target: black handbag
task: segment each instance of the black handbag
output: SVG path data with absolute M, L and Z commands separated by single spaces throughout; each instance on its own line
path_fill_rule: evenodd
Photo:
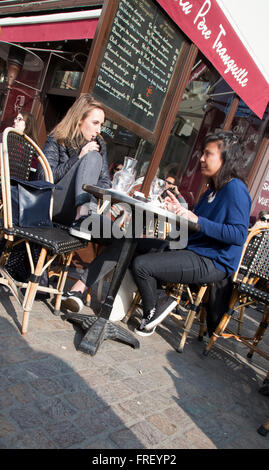
M 15 178 L 11 178 L 12 215 L 13 223 L 22 227 L 51 227 L 52 223 L 50 215 L 50 203 L 53 189 L 56 188 L 54 184 L 42 180 L 32 181 L 25 181 Z

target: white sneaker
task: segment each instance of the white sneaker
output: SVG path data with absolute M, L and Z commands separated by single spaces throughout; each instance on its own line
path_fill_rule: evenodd
M 152 309 L 150 313 L 147 317 L 142 319 L 139 327 L 135 329 L 136 334 L 137 334 L 140 336 L 148 336 L 152 335 L 155 331 L 156 327 L 150 330 L 146 330 L 145 327 L 147 323 L 151 318 L 155 312 L 155 309 Z
M 134 330 L 137 335 L 142 336 L 151 336 L 155 331 L 156 327 L 155 327 L 151 330 L 147 331 L 145 328 L 141 328 L 141 324 L 138 329 L 137 327 L 135 330 Z
M 62 295 L 61 304 L 63 307 L 75 313 L 80 313 L 80 312 L 83 308 L 84 304 L 82 298 L 83 300 L 83 295 L 81 292 L 77 291 L 70 291 Z

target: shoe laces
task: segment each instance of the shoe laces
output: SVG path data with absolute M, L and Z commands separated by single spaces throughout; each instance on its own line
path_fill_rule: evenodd
M 144 330 L 146 322 L 146 321 L 147 320 L 143 319 L 142 318 L 141 323 L 139 327 L 139 330 Z
M 145 320 L 145 323 L 148 323 L 151 319 L 155 313 L 156 312 L 156 308 L 152 308 L 147 316 Z

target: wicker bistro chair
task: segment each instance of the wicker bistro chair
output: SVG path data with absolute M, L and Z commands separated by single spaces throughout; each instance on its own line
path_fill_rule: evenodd
M 251 230 L 244 245 L 238 269 L 233 277 L 233 291 L 231 297 L 228 311 L 224 314 L 215 331 L 211 337 L 203 353 L 207 355 L 214 344 L 219 337 L 228 338 L 234 338 L 249 347 L 248 358 L 252 357 L 254 351 L 266 359 L 269 359 L 269 354 L 259 348 L 257 344 L 261 341 L 269 323 L 269 295 L 268 291 L 269 271 L 269 229 L 265 228 L 260 228 Z M 242 328 L 244 311 L 247 306 L 256 304 L 257 302 L 263 306 L 262 319 L 257 329 L 252 337 L 245 337 L 242 333 Z M 238 321 L 238 326 L 237 331 L 233 331 L 227 328 L 231 318 Z
M 53 183 L 53 176 L 48 161 L 39 147 L 27 136 L 12 128 L 6 128 L 2 135 L 2 141 L 0 149 L 1 169 L 2 213 L 0 228 L 2 236 L 6 241 L 0 258 L 0 284 L 9 288 L 23 309 L 22 334 L 27 332 L 29 317 L 37 291 L 47 292 L 56 296 L 54 311 L 55 316 L 59 314 L 61 299 L 67 275 L 68 267 L 72 259 L 73 251 L 84 247 L 88 243 L 68 234 L 67 228 L 54 224 L 50 227 L 30 227 L 24 228 L 14 224 L 12 216 L 11 189 L 10 178 L 15 177 L 25 181 L 29 179 L 32 158 L 35 154 L 43 169 L 46 181 Z M 27 252 L 31 273 L 29 280 L 24 282 L 19 282 L 12 278 L 5 267 L 12 252 L 18 244 L 24 244 Z M 55 261 L 61 267 L 56 288 L 39 285 L 41 276 L 46 269 Z M 40 246 L 37 258 L 32 254 L 31 241 Z M 49 211 L 52 215 L 53 197 Z

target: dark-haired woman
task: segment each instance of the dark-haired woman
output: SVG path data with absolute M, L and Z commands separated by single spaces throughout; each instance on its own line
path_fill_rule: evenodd
M 175 307 L 176 301 L 170 297 L 165 298 L 162 302 L 157 304 L 157 286 L 159 282 L 173 282 L 185 284 L 205 283 L 223 280 L 231 275 L 237 269 L 243 245 L 247 236 L 248 230 L 251 205 L 251 199 L 242 172 L 244 168 L 244 157 L 237 137 L 227 132 L 206 135 L 202 147 L 202 155 L 200 159 L 202 174 L 208 178 L 208 189 L 203 195 L 193 212 L 188 210 L 179 203 L 171 191 L 166 199 L 166 208 L 200 225 L 200 231 L 189 234 L 186 250 L 169 250 L 159 253 L 149 253 L 136 257 L 133 262 L 132 271 L 142 299 L 143 309 L 143 318 L 140 325 L 136 330 L 137 335 L 148 336 L 154 333 L 156 327 Z
M 109 172 L 111 181 L 113 181 L 113 178 L 116 172 L 120 171 L 123 167 L 123 165 L 122 161 L 119 161 L 112 163 L 109 168 Z
M 32 139 L 39 146 L 39 142 L 35 117 L 29 112 L 25 111 L 20 111 L 14 120 L 14 128 L 22 132 Z M 33 173 L 35 173 L 37 169 L 38 165 L 38 161 L 37 156 L 34 156 L 32 161 L 31 166 Z M 34 178 L 33 174 L 31 174 L 31 178 L 33 179 Z

